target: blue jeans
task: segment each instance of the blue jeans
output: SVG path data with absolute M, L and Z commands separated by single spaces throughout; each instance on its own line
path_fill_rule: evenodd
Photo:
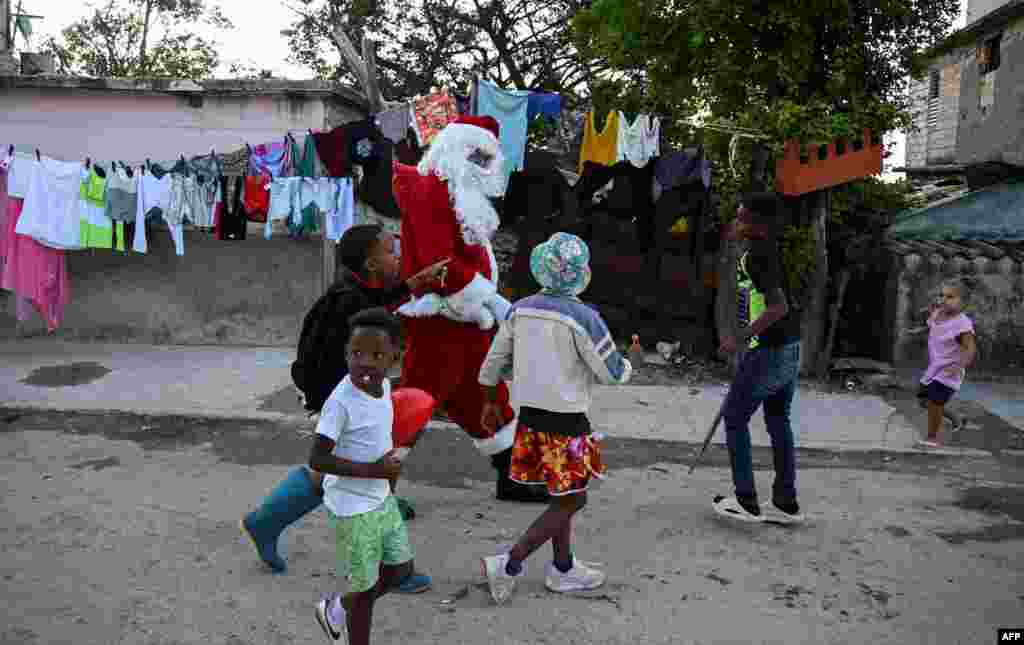
M 791 406 L 797 386 L 800 360 L 800 342 L 786 345 L 755 349 L 745 355 L 738 369 L 735 381 L 730 391 L 723 415 L 736 495 L 754 502 L 757 498 L 753 470 L 749 420 L 763 403 L 765 421 L 771 440 L 774 458 L 775 478 L 773 488 L 773 500 L 782 503 L 796 502 L 795 444 L 790 419 Z

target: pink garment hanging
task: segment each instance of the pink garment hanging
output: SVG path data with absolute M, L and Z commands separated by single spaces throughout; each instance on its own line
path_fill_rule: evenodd
M 64 251 L 43 246 L 30 237 L 16 234 L 15 230 L 22 211 L 23 199 L 7 198 L 6 249 L 6 261 L 0 288 L 14 292 L 18 298 L 30 301 L 46 322 L 48 331 L 53 332 L 61 323 L 70 294 L 66 266 L 66 259 Z M 18 305 L 18 320 L 28 319 L 26 309 L 20 301 Z

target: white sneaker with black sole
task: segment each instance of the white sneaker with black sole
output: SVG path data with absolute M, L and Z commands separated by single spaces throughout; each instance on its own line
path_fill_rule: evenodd
M 347 643 L 347 627 L 344 623 L 337 627 L 330 619 L 330 606 L 335 600 L 338 594 L 331 594 L 321 599 L 316 605 L 315 616 L 318 623 L 331 643 L 339 640 L 343 643 Z

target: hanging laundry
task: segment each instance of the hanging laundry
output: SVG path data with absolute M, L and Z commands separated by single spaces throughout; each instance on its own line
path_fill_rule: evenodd
M 478 87 L 478 115 L 494 117 L 498 122 L 502 149 L 505 159 L 505 176 L 506 182 L 513 171 L 522 170 L 528 130 L 527 111 L 530 92 L 518 90 L 505 90 L 486 80 L 481 80 Z
M 107 181 L 105 211 L 107 216 L 116 222 L 122 223 L 135 221 L 137 207 L 138 181 L 139 173 L 129 176 L 126 170 L 122 167 L 115 167 L 108 172 Z
M 14 155 L 10 157 L 8 173 L 8 195 L 15 198 L 24 199 L 27 193 L 32 174 L 33 167 L 36 162 L 35 154 L 32 154 L 15 151 Z M 8 153 L 9 147 L 3 151 L 5 155 Z
M 556 122 L 560 119 L 562 110 L 562 98 L 560 94 L 551 92 L 532 92 L 529 96 L 527 108 L 527 118 L 528 122 L 532 123 L 534 119 L 541 115 Z
M 270 195 L 264 234 L 265 239 L 271 239 L 273 222 L 278 221 L 291 222 L 293 211 L 298 210 L 301 214 L 301 206 L 298 205 L 300 188 L 305 179 L 300 177 L 285 177 L 271 180 L 267 179 L 265 186 Z
M 452 95 L 456 104 L 456 109 L 459 116 L 468 116 L 472 115 L 472 99 L 470 95 L 454 93 Z
M 10 196 L 6 201 L 7 216 L 5 242 L 6 260 L 0 281 L 0 288 L 14 292 L 18 303 L 18 320 L 26 320 L 29 314 L 22 305 L 23 300 L 29 300 L 45 321 L 49 332 L 55 331 L 63 319 L 64 309 L 68 303 L 70 293 L 66 268 L 66 257 L 64 251 L 45 246 L 28 236 L 16 233 L 24 212 L 24 200 Z M 29 194 L 33 193 L 30 186 Z
M 563 112 L 561 119 L 557 122 L 556 133 L 554 138 L 561 150 L 567 152 L 578 146 L 582 145 L 587 115 L 587 113 L 579 110 L 569 112 Z
M 337 127 L 326 133 L 312 133 L 316 149 L 320 159 L 324 165 L 328 176 L 341 177 L 351 174 L 351 161 L 349 157 L 349 148 L 346 129 L 342 127 Z
M 421 146 L 428 145 L 440 131 L 460 115 L 454 98 L 446 92 L 441 91 L 415 98 L 413 102 L 413 109 Z
M 328 199 L 317 204 L 325 211 L 325 238 L 337 242 L 346 231 L 354 225 L 355 208 L 353 183 L 351 178 L 332 179 L 330 192 L 322 195 Z
M 223 173 L 223 166 L 220 160 L 216 155 L 212 153 L 208 155 L 197 156 L 190 159 L 187 164 L 188 171 L 195 177 L 206 210 L 201 214 L 197 214 L 197 219 L 192 222 L 195 227 L 210 228 L 214 226 L 216 213 L 223 201 L 220 179 Z
M 83 168 L 79 202 L 80 218 L 80 243 L 82 248 L 112 249 L 114 245 L 114 222 L 106 215 L 106 206 L 107 178 L 99 175 L 97 166 L 94 162 L 88 170 Z M 123 240 L 123 224 L 121 224 L 121 234 L 118 238 L 119 246 L 118 250 L 124 251 Z
M 34 161 L 28 188 L 21 211 L 17 233 L 31 237 L 45 246 L 66 250 L 81 249 L 79 203 L 83 164 L 78 162 L 62 162 L 44 157 L 39 161 Z
M 649 116 L 647 128 L 642 130 L 643 147 L 647 159 L 656 158 L 660 156 L 660 126 L 661 122 L 660 118 L 653 116 Z
M 368 161 L 379 156 L 378 148 L 381 136 L 373 119 L 367 119 L 350 123 L 344 125 L 347 131 L 347 139 L 349 143 L 349 158 L 353 164 L 363 165 Z
M 249 175 L 256 175 L 265 173 L 277 178 L 291 175 L 292 168 L 291 164 L 290 147 L 285 141 L 279 141 L 252 146 L 249 162 Z
M 384 137 L 397 144 L 405 139 L 408 135 L 409 127 L 415 124 L 410 115 L 410 109 L 408 105 L 401 105 L 403 106 L 388 109 L 375 115 L 376 123 Z
M 625 114 L 619 110 L 619 126 L 617 144 L 616 161 L 628 161 L 638 168 L 645 165 L 650 157 L 645 146 L 646 133 L 650 125 L 648 114 L 639 114 L 631 125 Z
M 10 155 L 0 158 L 0 284 L 2 284 L 2 278 L 7 258 L 8 238 L 7 223 L 8 219 L 7 212 L 8 208 L 7 204 L 8 200 L 8 182 L 9 172 L 12 158 Z M 5 151 L 8 149 L 5 145 L 0 151 Z
M 236 176 L 231 196 L 228 195 L 228 182 L 226 177 L 221 177 L 221 191 L 225 198 L 224 206 L 216 223 L 216 235 L 218 240 L 246 240 L 247 226 L 247 220 L 243 203 L 244 180 L 243 176 Z
M 266 187 L 270 179 L 267 174 L 246 176 L 244 182 L 244 205 L 247 218 L 251 221 L 264 224 L 267 220 L 269 205 L 269 193 Z
M 297 142 L 292 138 L 292 154 L 295 161 L 295 175 L 298 177 L 315 178 L 319 177 L 318 157 L 314 140 L 312 136 L 307 136 L 304 142 L 304 149 L 300 152 Z M 298 236 L 304 233 L 314 233 L 319 230 L 317 212 L 315 206 L 307 206 L 300 209 L 294 208 L 288 220 L 289 233 L 293 236 Z
M 583 172 L 584 164 L 588 161 L 607 166 L 613 165 L 616 161 L 619 130 L 619 114 L 616 110 L 608 113 L 603 131 L 598 131 L 595 124 L 596 116 L 592 109 L 586 116 L 583 141 L 580 153 L 579 170 Z
M 711 164 L 704 154 L 703 145 L 681 151 L 672 152 L 659 158 L 656 163 L 655 176 L 658 184 L 663 191 L 695 180 L 700 179 L 707 190 L 711 187 Z
M 392 189 L 393 165 L 397 147 L 385 140 L 377 145 L 378 155 L 366 161 L 363 165 L 363 177 L 359 187 L 360 199 L 377 211 L 380 215 L 397 220 L 401 217 Z
M 165 173 L 159 178 L 151 173 L 145 173 L 139 177 L 137 195 L 135 229 L 133 243 L 133 251 L 140 253 L 147 253 L 148 249 L 146 234 L 146 217 L 163 217 L 164 211 L 169 207 L 171 180 L 171 175 Z
M 526 170 L 514 172 L 511 176 L 503 202 L 501 226 L 514 225 L 524 218 L 529 228 L 544 228 L 542 222 L 560 214 L 570 221 L 576 216 L 576 205 L 570 188 L 564 176 L 554 167 L 530 166 L 528 161 Z

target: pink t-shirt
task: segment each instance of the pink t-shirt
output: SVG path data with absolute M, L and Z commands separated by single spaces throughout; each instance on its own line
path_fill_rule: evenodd
M 959 369 L 961 354 L 959 338 L 963 333 L 974 333 L 973 323 L 965 314 L 961 313 L 953 318 L 937 321 L 933 318 L 928 321 L 930 329 L 928 344 L 929 364 L 920 383 L 927 384 L 934 380 L 958 391 L 962 383 L 963 377 L 963 371 Z M 951 366 L 956 367 L 956 377 L 951 376 L 944 371 Z

